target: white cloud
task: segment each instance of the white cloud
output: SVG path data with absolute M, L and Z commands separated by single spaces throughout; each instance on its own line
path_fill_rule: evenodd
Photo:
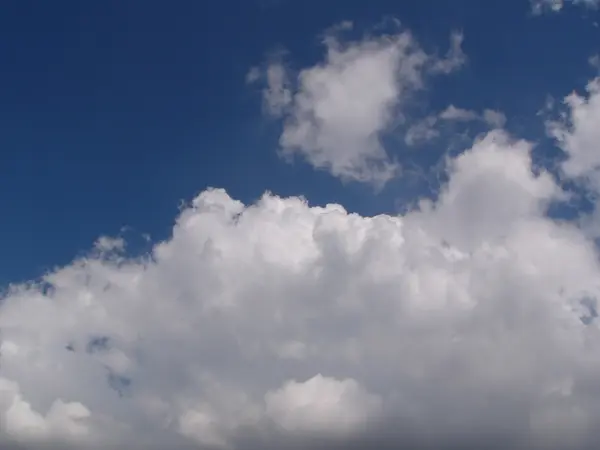
M 558 12 L 563 8 L 564 4 L 564 0 L 530 0 L 533 12 L 536 14 L 540 14 L 547 11 Z
M 462 45 L 464 40 L 464 36 L 462 32 L 453 32 L 451 36 L 451 43 L 450 48 L 447 53 L 446 58 L 436 60 L 433 66 L 433 70 L 448 74 L 456 70 L 465 64 L 468 59 L 462 49 Z
M 479 116 L 476 112 L 469 110 L 464 109 L 455 107 L 454 105 L 449 105 L 445 110 L 440 113 L 440 118 L 446 120 L 466 121 L 477 120 Z
M 583 215 L 582 222 L 587 231 L 592 236 L 596 237 L 600 236 L 600 203 L 597 196 L 600 191 L 600 130 L 598 126 L 600 122 L 600 77 L 594 79 L 588 83 L 585 96 L 574 92 L 563 99 L 568 111 L 562 114 L 561 120 L 547 121 L 547 128 L 549 133 L 566 154 L 566 158 L 560 165 L 561 175 L 566 178 L 575 181 L 586 190 L 590 198 L 595 204 L 594 209 L 589 216 Z
M 267 112 L 275 116 L 281 116 L 290 105 L 292 101 L 292 93 L 287 72 L 281 61 L 270 64 L 267 68 L 265 75 L 268 88 L 263 89 L 263 101 Z M 247 83 L 255 83 L 260 80 L 261 74 L 259 69 L 255 67 L 248 72 L 247 79 Z
M 415 123 L 409 127 L 405 134 L 404 140 L 407 145 L 412 146 L 435 139 L 440 135 L 439 131 L 436 127 L 438 121 L 437 116 L 431 115 Z
M 452 35 L 450 49 L 444 58 L 426 54 L 408 31 L 390 35 L 368 36 L 359 41 L 343 42 L 336 33 L 351 28 L 351 23 L 345 22 L 342 27 L 335 27 L 327 33 L 323 41 L 326 48 L 325 60 L 312 67 L 304 68 L 292 81 L 292 74 L 279 62 L 269 65 L 266 71 L 266 86 L 263 96 L 270 112 L 283 120 L 284 125 L 280 140 L 282 154 L 288 158 L 300 153 L 315 168 L 324 169 L 343 179 L 373 183 L 380 186 L 398 173 L 399 165 L 386 151 L 380 139 L 382 135 L 402 119 L 401 111 L 407 98 L 415 91 L 423 87 L 425 74 L 451 73 L 467 61 L 461 47 L 463 36 L 457 32 Z M 257 81 L 256 70 L 251 70 L 250 81 Z
M 599 153 L 600 131 L 598 125 L 600 121 L 600 78 L 596 78 L 587 84 L 587 95 L 583 96 L 576 93 L 571 94 L 565 98 L 565 103 L 568 108 L 568 115 L 561 121 L 551 121 L 547 124 L 550 135 L 554 137 L 567 155 L 568 159 L 561 165 L 566 176 L 592 182 L 596 185 L 596 189 L 600 188 L 600 151 Z
M 494 128 L 503 128 L 506 122 L 506 116 L 501 112 L 489 109 L 485 109 L 482 116 L 483 120 L 490 126 Z
M 579 5 L 590 8 L 597 8 L 600 4 L 600 0 L 530 0 L 530 1 L 534 14 L 540 14 L 546 12 L 557 12 L 561 11 L 566 4 L 570 3 L 574 5 Z
M 102 236 L 96 241 L 95 246 L 96 250 L 101 252 L 122 251 L 125 249 L 125 242 L 123 238 L 111 238 L 106 236 Z
M 600 292 L 600 268 L 595 247 L 576 226 L 553 221 L 544 215 L 548 203 L 564 194 L 548 173 L 532 173 L 529 143 L 512 139 L 503 132 L 494 130 L 448 164 L 449 181 L 436 200 L 402 216 L 363 217 L 347 213 L 341 206 L 311 207 L 301 198 L 279 198 L 269 194 L 248 207 L 219 190 L 203 191 L 177 218 L 172 238 L 155 246 L 150 260 L 128 259 L 110 252 L 96 252 L 48 275 L 42 284 L 14 285 L 0 302 L 0 438 L 34 446 L 38 441 L 72 443 L 77 448 L 186 448 L 281 448 L 281 442 L 308 443 L 312 439 L 385 444 L 425 441 L 439 449 L 462 438 L 473 443 L 482 436 L 530 446 L 570 435 L 569 444 L 593 442 L 600 419 L 600 394 L 595 387 L 600 376 L 600 336 L 595 305 Z M 572 151 L 575 159 L 588 150 Z
M 370 417 L 376 417 L 380 411 L 382 400 L 378 397 L 368 393 L 353 379 L 338 380 L 318 374 L 305 382 L 289 381 L 280 389 L 266 394 L 266 412 L 271 418 L 286 431 L 296 433 L 347 435 L 358 434 L 366 424 Z
M 404 138 L 405 143 L 409 146 L 416 146 L 435 139 L 441 136 L 442 122 L 481 122 L 494 129 L 502 129 L 507 121 L 505 115 L 501 112 L 489 109 L 485 109 L 482 114 L 478 114 L 477 112 L 457 107 L 450 104 L 447 108 L 437 115 L 430 115 L 410 125 L 406 131 Z
M 506 122 L 506 117 L 502 112 L 489 109 L 485 109 L 481 115 L 474 111 L 455 107 L 454 105 L 450 105 L 443 111 L 439 115 L 440 119 L 451 121 L 459 121 L 463 122 L 476 121 L 482 121 L 491 127 L 496 128 L 503 128 Z

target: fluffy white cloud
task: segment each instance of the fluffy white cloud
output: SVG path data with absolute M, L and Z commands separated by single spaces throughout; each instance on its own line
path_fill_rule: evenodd
M 576 93 L 571 94 L 565 98 L 565 103 L 568 108 L 568 114 L 560 121 L 552 121 L 548 123 L 549 132 L 558 142 L 568 157 L 562 164 L 562 168 L 566 176 L 571 178 L 584 179 L 596 184 L 595 188 L 600 188 L 600 177 L 600 153 L 598 147 L 600 140 L 600 130 L 598 126 L 600 122 L 600 78 L 596 78 L 587 84 L 587 95 L 583 96 Z
M 600 202 L 597 197 L 600 190 L 600 130 L 598 126 L 600 122 L 600 78 L 596 78 L 588 83 L 585 96 L 573 92 L 563 100 L 568 112 L 562 114 L 561 120 L 549 121 L 547 125 L 549 133 L 566 154 L 566 158 L 560 165 L 562 176 L 568 179 L 573 180 L 583 188 L 595 204 L 594 209 L 589 215 L 584 215 L 582 221 L 585 228 L 591 235 L 596 237 L 600 236 Z
M 555 443 L 568 436 L 569 448 L 594 442 L 600 422 L 600 331 L 596 322 L 600 272 L 597 250 L 578 227 L 546 218 L 545 208 L 563 193 L 549 173 L 532 171 L 529 143 L 512 139 L 503 132 L 494 130 L 448 164 L 448 181 L 436 201 L 422 202 L 418 208 L 402 216 L 363 217 L 347 213 L 341 206 L 311 207 L 302 198 L 281 198 L 268 194 L 255 204 L 246 206 L 219 189 L 202 192 L 178 217 L 170 239 L 155 246 L 150 259 L 130 259 L 121 255 L 122 244 L 103 238 L 91 255 L 47 275 L 42 283 L 14 285 L 0 302 L 0 440 L 34 447 L 57 442 L 77 448 L 279 448 L 283 445 L 360 445 L 427 444 L 439 449 L 459 442 L 480 445 L 482 440 L 531 446 Z
M 359 41 L 343 42 L 338 36 L 339 32 L 351 28 L 353 24 L 345 23 L 328 32 L 324 40 L 326 55 L 324 61 L 312 67 L 304 68 L 294 77 L 281 61 L 270 64 L 264 74 L 266 87 L 263 91 L 263 98 L 269 112 L 283 119 L 283 131 L 280 138 L 281 153 L 289 158 L 299 153 L 315 168 L 327 170 L 342 179 L 363 181 L 381 186 L 398 172 L 399 165 L 386 151 L 380 138 L 402 119 L 402 109 L 406 100 L 413 93 L 423 87 L 425 74 L 447 74 L 459 68 L 467 60 L 461 48 L 463 37 L 459 32 L 452 35 L 450 49 L 444 57 L 426 54 L 408 31 L 388 35 L 368 36 Z M 260 72 L 252 68 L 247 81 L 254 82 L 260 78 Z
M 266 412 L 273 420 L 287 431 L 292 432 L 307 432 L 312 434 L 341 435 L 350 436 L 354 433 L 359 433 L 370 417 L 374 417 L 379 413 L 382 402 L 380 398 L 365 392 L 355 380 L 351 379 L 337 380 L 333 378 L 327 378 L 319 374 L 305 382 L 289 381 L 279 390 L 267 393 L 266 398 Z
M 557 12 L 563 9 L 566 4 L 571 3 L 574 5 L 579 5 L 584 6 L 590 8 L 598 8 L 600 5 L 600 0 L 530 0 L 533 12 L 536 14 L 540 14 L 544 12 Z

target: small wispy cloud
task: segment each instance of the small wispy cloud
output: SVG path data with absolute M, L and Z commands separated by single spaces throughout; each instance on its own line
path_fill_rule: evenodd
M 325 170 L 342 179 L 372 183 L 380 187 L 399 172 L 399 164 L 389 155 L 380 139 L 397 120 L 407 99 L 415 92 L 423 88 L 427 75 L 452 73 L 467 61 L 461 47 L 463 40 L 462 32 L 452 34 L 448 53 L 442 58 L 424 52 L 414 37 L 407 31 L 366 37 L 359 41 L 345 42 L 338 34 L 352 27 L 351 22 L 346 22 L 327 31 L 323 40 L 326 50 L 324 61 L 312 67 L 304 68 L 295 76 L 279 62 L 268 65 L 263 74 L 266 86 L 262 94 L 268 111 L 283 120 L 283 131 L 280 138 L 281 154 L 288 157 L 298 154 L 316 168 Z M 253 82 L 259 79 L 256 69 L 252 69 L 249 77 Z
M 566 4 L 571 4 L 581 6 L 594 9 L 600 7 L 600 0 L 530 0 L 532 10 L 534 14 L 541 14 L 545 12 L 558 12 L 562 10 Z

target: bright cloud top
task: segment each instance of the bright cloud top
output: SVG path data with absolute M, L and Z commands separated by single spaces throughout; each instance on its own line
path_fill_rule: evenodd
M 285 442 L 343 442 L 347 439 L 413 439 L 415 443 L 446 442 L 450 439 L 483 439 L 494 435 L 506 442 L 585 444 L 600 422 L 596 384 L 600 371 L 600 335 L 595 321 L 600 275 L 597 250 L 576 226 L 547 219 L 544 209 L 563 192 L 548 173 L 532 173 L 529 142 L 511 140 L 503 131 L 493 131 L 448 164 L 449 181 L 436 202 L 427 202 L 404 216 L 363 217 L 347 213 L 341 206 L 311 207 L 302 199 L 265 195 L 257 204 L 246 206 L 219 190 L 204 191 L 179 215 L 171 239 L 154 247 L 151 260 L 121 258 L 122 241 L 100 240 L 92 255 L 48 275 L 42 284 L 16 285 L 5 295 L 0 308 L 1 350 L 0 404 L 2 435 L 23 444 L 62 442 L 82 447 L 184 445 L 218 448 L 241 448 Z M 573 121 L 597 99 L 573 103 Z M 570 138 L 579 140 L 587 128 L 574 126 Z
M 399 163 L 386 152 L 381 140 L 382 135 L 401 122 L 404 103 L 417 90 L 423 88 L 426 75 L 451 73 L 462 66 L 466 59 L 461 47 L 463 39 L 462 34 L 456 33 L 451 36 L 450 48 L 444 57 L 426 54 L 408 31 L 382 36 L 368 36 L 359 41 L 343 42 L 338 35 L 341 30 L 346 31 L 353 27 L 351 23 L 344 23 L 325 36 L 326 57 L 324 62 L 302 70 L 295 76 L 280 62 L 270 64 L 263 75 L 267 85 L 263 93 L 265 105 L 270 113 L 283 119 L 284 124 L 280 140 L 282 154 L 289 157 L 299 153 L 315 168 L 324 169 L 343 179 L 373 183 L 381 186 L 398 173 Z M 257 81 L 261 75 L 259 69 L 253 69 L 248 76 L 248 81 Z

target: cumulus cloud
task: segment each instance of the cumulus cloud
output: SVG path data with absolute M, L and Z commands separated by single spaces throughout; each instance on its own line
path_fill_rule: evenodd
M 281 388 L 273 392 L 266 393 L 266 414 L 285 430 L 291 432 L 331 435 L 352 435 L 365 425 L 367 418 L 378 415 L 382 402 L 380 397 L 368 393 L 353 379 L 339 380 L 318 375 L 305 382 L 289 381 Z
M 588 445 L 598 438 L 600 393 L 596 386 L 600 371 L 600 333 L 596 320 L 600 273 L 597 250 L 577 226 L 551 220 L 544 214 L 549 204 L 565 195 L 550 173 L 532 170 L 531 145 L 496 129 L 447 163 L 448 181 L 438 197 L 401 216 L 365 217 L 347 212 L 341 205 L 311 206 L 302 198 L 282 198 L 267 193 L 257 203 L 246 206 L 218 188 L 201 192 L 177 218 L 171 238 L 155 246 L 149 258 L 128 258 L 106 238 L 90 255 L 49 273 L 41 282 L 13 285 L 2 297 L 0 309 L 0 441 L 35 448 L 58 443 L 64 448 L 207 448 L 211 449 L 353 447 L 412 445 L 416 448 L 450 448 L 454 445 L 517 448 Z M 594 144 L 583 139 L 564 145 L 579 159 Z M 568 174 L 576 175 L 580 165 L 574 163 Z M 577 107 L 589 108 L 591 100 L 581 101 Z M 574 115 L 575 124 L 588 123 Z
M 589 82 L 586 88 L 586 95 L 581 95 L 575 92 L 569 95 L 563 100 L 568 109 L 568 114 L 564 115 L 563 119 L 558 121 L 549 121 L 547 125 L 550 135 L 555 138 L 568 157 L 562 164 L 562 168 L 566 176 L 594 183 L 596 188 L 600 188 L 600 178 L 598 177 L 600 168 L 600 155 L 598 151 L 598 144 L 600 140 L 600 131 L 598 127 L 600 120 L 600 77 Z
M 565 5 L 570 3 L 574 5 L 579 5 L 584 6 L 590 8 L 598 8 L 600 5 L 600 0 L 530 0 L 532 8 L 534 14 L 540 14 L 546 12 L 558 12 L 562 10 Z
M 465 64 L 466 58 L 461 48 L 464 36 L 459 33 L 452 34 L 450 48 L 444 57 L 427 54 L 408 31 L 379 35 L 367 35 L 362 40 L 345 42 L 339 34 L 352 28 L 351 22 L 345 22 L 340 26 L 334 27 L 326 33 L 323 41 L 326 51 L 324 61 L 301 70 L 295 75 L 280 61 L 269 64 L 262 74 L 266 85 L 262 93 L 268 112 L 283 120 L 283 131 L 280 138 L 281 155 L 289 157 L 299 154 L 315 168 L 326 170 L 343 179 L 372 183 L 381 186 L 399 172 L 399 164 L 384 148 L 380 138 L 403 119 L 402 108 L 409 97 L 416 91 L 423 88 L 426 75 L 447 74 Z M 247 81 L 254 82 L 260 79 L 260 71 L 255 68 L 250 71 Z
M 594 237 L 600 236 L 600 202 L 597 197 L 600 190 L 600 157 L 599 153 L 600 131 L 598 127 L 600 120 L 600 77 L 589 82 L 584 95 L 574 92 L 566 97 L 563 102 L 567 109 L 559 120 L 547 121 L 547 128 L 550 135 L 564 152 L 566 157 L 560 164 L 561 174 L 564 178 L 575 181 L 584 191 L 595 206 L 590 215 L 583 215 L 582 221 L 586 229 Z

